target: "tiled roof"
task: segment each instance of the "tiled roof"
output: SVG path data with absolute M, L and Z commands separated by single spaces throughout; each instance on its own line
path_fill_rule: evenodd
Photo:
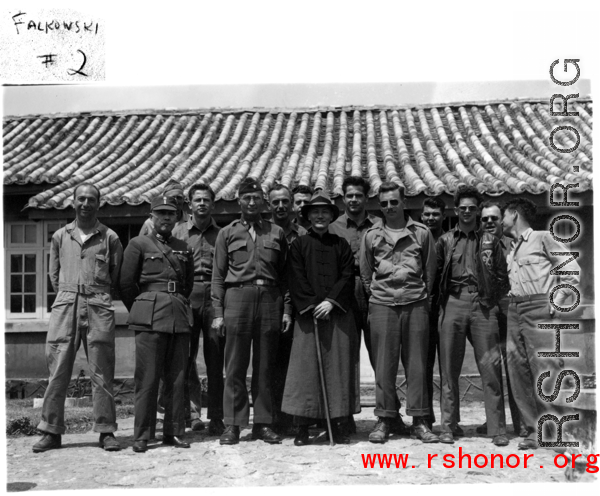
M 592 189 L 592 101 L 579 101 L 569 110 L 580 112 L 575 117 L 551 117 L 548 102 L 509 101 L 503 103 L 404 108 L 332 109 L 297 111 L 233 111 L 141 112 L 5 118 L 3 128 L 4 150 L 4 184 L 48 184 L 47 190 L 30 198 L 28 206 L 38 208 L 64 208 L 71 205 L 74 186 L 84 180 L 96 184 L 101 190 L 104 202 L 113 205 L 148 203 L 170 178 L 181 181 L 186 189 L 200 180 L 211 184 L 219 199 L 233 200 L 240 181 L 247 176 L 258 178 L 266 191 L 277 180 L 288 186 L 303 184 L 327 190 L 334 196 L 340 195 L 343 178 L 349 175 L 361 175 L 371 181 L 374 195 L 383 181 L 389 180 L 404 184 L 407 195 L 453 193 L 460 184 L 469 184 L 490 195 L 527 192 L 538 194 L 547 191 L 555 181 L 579 182 L 581 190 Z M 560 154 L 549 146 L 550 133 L 558 125 L 571 125 L 579 131 L 581 141 L 576 151 L 570 154 Z M 567 131 L 555 134 L 555 145 L 567 148 L 576 145 Z

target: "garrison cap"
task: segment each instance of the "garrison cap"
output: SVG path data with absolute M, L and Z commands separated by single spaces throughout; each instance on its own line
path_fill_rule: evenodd
M 183 187 L 181 183 L 175 180 L 171 179 L 169 179 L 163 188 L 162 195 L 165 195 L 167 192 L 175 190 L 181 190 L 183 193 Z
M 262 189 L 259 182 L 255 179 L 250 177 L 245 177 L 240 184 L 238 190 L 238 197 L 246 193 L 253 192 L 260 192 L 262 195 Z
M 153 199 L 151 203 L 151 210 L 153 211 L 157 210 L 161 210 L 178 211 L 178 205 L 176 199 L 172 197 L 158 196 Z

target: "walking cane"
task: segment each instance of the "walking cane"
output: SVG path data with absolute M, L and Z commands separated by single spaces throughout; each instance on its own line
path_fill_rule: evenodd
M 330 414 L 329 408 L 327 391 L 324 372 L 321 352 L 317 318 L 313 316 L 314 331 L 318 365 L 321 385 L 325 406 L 327 426 L 329 437 L 331 447 L 335 444 L 333 438 Z

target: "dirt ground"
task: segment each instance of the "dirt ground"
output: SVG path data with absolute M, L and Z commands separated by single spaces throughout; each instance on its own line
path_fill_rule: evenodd
M 117 436 L 125 447 L 121 452 L 106 453 L 97 446 L 98 434 L 91 432 L 63 436 L 63 449 L 37 454 L 32 453 L 31 448 L 39 437 L 8 438 L 7 443 L 7 491 L 82 489 L 253 486 L 433 484 L 532 482 L 556 483 L 568 481 L 566 475 L 576 481 L 593 482 L 597 477 L 587 473 L 566 474 L 566 469 L 554 466 L 555 452 L 551 450 L 519 451 L 516 446 L 520 439 L 511 434 L 509 446 L 500 448 L 493 446 L 491 439 L 475 434 L 475 428 L 482 423 L 484 412 L 482 403 L 466 403 L 461 408 L 462 426 L 467 434 L 453 445 L 435 444 L 424 445 L 419 441 L 393 435 L 384 446 L 368 443 L 368 435 L 375 423 L 373 408 L 365 408 L 357 417 L 358 432 L 350 445 L 329 446 L 318 430 L 310 431 L 316 438 L 312 446 L 294 447 L 292 437 L 285 438 L 281 445 L 271 445 L 250 439 L 250 429 L 243 430 L 240 445 L 220 447 L 218 437 L 210 437 L 204 432 L 187 434 L 187 440 L 191 442 L 191 449 L 177 449 L 162 446 L 159 441 L 152 443 L 148 452 L 140 454 L 132 452 L 133 418 L 119 421 Z M 364 467 L 363 458 L 370 454 L 408 454 L 406 468 L 396 468 L 393 461 L 390 468 Z M 490 468 L 490 454 L 503 454 L 505 459 L 504 468 Z M 462 468 L 457 468 L 460 450 L 471 455 L 472 465 L 468 468 L 466 458 Z M 520 458 L 517 468 L 506 468 L 506 457 L 513 453 Z M 475 468 L 474 459 L 477 454 L 487 455 L 487 467 Z M 443 455 L 455 455 L 455 468 L 444 468 Z M 532 454 L 525 469 L 523 461 L 525 454 Z M 514 466 L 518 459 L 513 456 L 509 461 Z M 478 464 L 483 466 L 484 458 L 478 457 Z M 434 456 L 428 468 L 428 455 Z

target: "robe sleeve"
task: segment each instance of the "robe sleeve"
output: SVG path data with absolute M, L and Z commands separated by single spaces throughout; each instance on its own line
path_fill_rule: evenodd
M 288 254 L 289 258 L 287 274 L 288 284 L 289 290 L 293 304 L 299 313 L 302 314 L 319 304 L 320 302 L 309 281 L 307 275 L 306 261 L 302 249 L 302 245 L 301 238 L 298 238 L 292 242 Z
M 344 238 L 339 238 L 339 257 L 338 264 L 341 276 L 333 286 L 327 295 L 326 299 L 329 300 L 345 312 L 347 312 L 351 305 L 355 281 L 354 270 L 354 256 L 348 243 Z

